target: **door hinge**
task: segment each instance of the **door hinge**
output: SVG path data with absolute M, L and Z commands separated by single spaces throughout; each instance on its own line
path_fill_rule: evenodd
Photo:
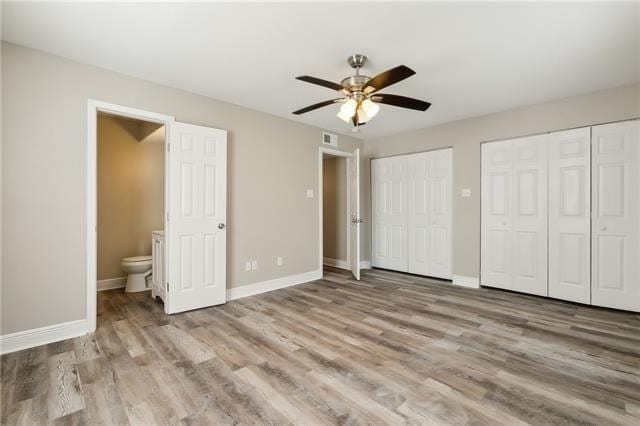
M 167 143 L 167 152 L 170 152 L 170 143 Z
M 166 213 L 166 217 L 167 223 L 169 220 L 169 216 L 170 218 L 169 213 L 169 212 Z
M 169 282 L 167 282 L 166 285 L 166 292 L 170 291 L 169 290 Z

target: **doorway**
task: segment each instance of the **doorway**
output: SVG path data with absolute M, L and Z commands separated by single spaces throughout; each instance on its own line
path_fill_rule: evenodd
M 356 279 L 360 280 L 360 229 L 362 222 L 360 215 L 359 190 L 359 150 L 349 153 L 321 147 L 319 151 L 319 268 L 322 272 L 324 265 L 350 270 Z
M 325 266 L 330 266 L 350 271 L 350 221 L 348 204 L 349 200 L 348 193 L 347 158 L 324 153 L 323 159 L 323 262 Z
M 164 239 L 165 195 L 165 174 L 166 128 L 164 124 L 99 112 L 97 122 L 97 291 L 125 288 L 128 293 L 150 291 L 165 302 L 164 287 L 156 284 L 161 274 L 152 261 L 152 239 Z M 157 249 L 155 259 L 163 257 Z
M 144 121 L 164 128 L 163 150 L 164 154 L 164 199 L 162 211 L 162 220 L 164 232 L 164 265 L 161 284 L 166 289 L 164 311 L 169 314 L 226 303 L 226 269 L 227 131 L 178 122 L 169 116 L 94 100 L 88 100 L 87 119 L 86 275 L 87 281 L 86 306 L 87 332 L 93 332 L 96 328 L 97 307 L 98 253 L 97 239 L 98 235 L 98 125 L 99 113 L 121 118 Z

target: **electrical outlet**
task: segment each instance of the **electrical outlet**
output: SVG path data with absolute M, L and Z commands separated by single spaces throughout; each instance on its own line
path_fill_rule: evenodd
M 306 194 L 307 198 L 313 198 L 313 189 L 307 189 Z
M 277 259 L 276 264 L 277 262 L 277 266 L 282 266 L 283 264 L 283 258 L 280 256 L 278 256 Z
M 251 261 L 247 261 L 245 264 L 245 271 L 251 271 L 252 269 L 252 265 Z
M 257 270 L 258 268 L 258 264 L 257 260 L 253 260 L 251 263 L 251 270 Z
M 463 188 L 461 191 L 461 196 L 467 198 L 467 197 L 471 197 L 471 189 L 469 188 Z

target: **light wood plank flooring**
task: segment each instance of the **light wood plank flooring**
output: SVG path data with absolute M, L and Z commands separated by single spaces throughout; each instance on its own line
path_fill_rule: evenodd
M 130 295 L 119 291 L 100 292 L 98 330 L 92 335 L 1 356 L 2 424 L 267 424 L 524 424 L 640 424 L 640 316 L 489 289 L 474 290 L 454 287 L 442 282 L 380 270 L 365 271 L 361 282 L 352 281 L 347 272 L 328 268 L 325 279 L 232 302 L 220 306 L 167 317 L 147 293 Z

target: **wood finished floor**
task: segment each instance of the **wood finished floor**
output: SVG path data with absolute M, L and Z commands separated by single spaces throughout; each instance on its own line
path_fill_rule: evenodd
M 378 270 L 366 271 L 361 282 L 352 281 L 346 272 L 328 268 L 325 279 L 232 302 L 220 306 L 167 317 L 147 293 L 130 295 L 117 290 L 98 294 L 98 328 L 95 334 L 1 356 L 2 424 L 266 424 L 520 424 L 640 424 L 640 315 L 587 307 L 490 289 L 472 290 L 422 278 Z

